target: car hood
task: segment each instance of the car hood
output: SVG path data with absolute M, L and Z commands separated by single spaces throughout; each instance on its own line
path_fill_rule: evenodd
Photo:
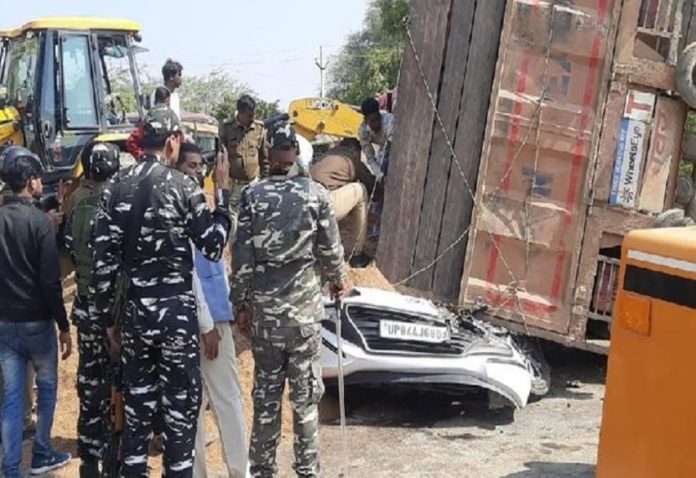
M 475 386 L 490 390 L 506 398 L 518 408 L 525 406 L 529 397 L 533 376 L 530 361 L 506 330 L 492 326 L 475 318 L 469 314 L 455 314 L 427 300 L 402 294 L 367 288 L 357 288 L 354 294 L 341 302 L 341 323 L 344 377 L 347 383 L 401 383 Z M 451 337 L 447 343 L 429 344 L 415 341 L 386 339 L 380 336 L 379 323 L 383 320 L 423 324 L 435 327 L 448 327 Z M 338 375 L 338 364 L 336 326 L 336 307 L 332 301 L 326 300 L 322 336 L 322 362 L 324 378 L 333 379 Z

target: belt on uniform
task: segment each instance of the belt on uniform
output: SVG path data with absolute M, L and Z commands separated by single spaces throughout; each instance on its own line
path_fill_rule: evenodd
M 188 279 L 181 283 L 171 284 L 164 283 L 146 287 L 140 287 L 132 286 L 128 292 L 134 297 L 141 298 L 161 298 L 172 297 L 193 292 L 192 279 Z
M 254 181 L 252 180 L 254 179 L 248 180 L 250 179 L 243 179 L 231 178 L 231 182 L 235 184 L 242 185 L 247 185 Z

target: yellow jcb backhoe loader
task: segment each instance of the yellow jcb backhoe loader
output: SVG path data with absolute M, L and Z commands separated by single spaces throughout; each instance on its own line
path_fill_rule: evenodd
M 140 40 L 141 25 L 131 20 L 67 17 L 37 19 L 13 30 L 0 31 L 0 145 L 14 144 L 26 146 L 39 155 L 45 167 L 44 182 L 48 191 L 54 190 L 60 179 L 69 179 L 80 174 L 78 156 L 84 145 L 93 140 L 115 142 L 125 151 L 124 143 L 133 128 L 132 117 L 127 115 L 127 105 L 135 105 L 136 120 L 140 120 L 144 113 L 144 97 L 139 82 L 135 53 L 144 50 L 136 45 Z

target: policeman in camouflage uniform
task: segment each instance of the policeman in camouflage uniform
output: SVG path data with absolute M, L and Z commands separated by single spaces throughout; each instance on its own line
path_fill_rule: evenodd
M 232 224 L 231 237 L 234 238 L 236 227 L 240 196 L 243 188 L 258 178 L 268 176 L 269 171 L 266 150 L 264 146 L 265 131 L 263 122 L 255 120 L 256 102 L 250 95 L 242 95 L 237 102 L 237 110 L 234 118 L 225 122 L 220 126 L 219 135 L 221 144 L 225 146 L 229 154 L 230 168 L 230 176 L 232 184 L 231 207 L 231 216 Z
M 281 421 L 281 403 L 286 377 L 289 383 L 294 425 L 295 472 L 301 477 L 319 477 L 318 434 L 318 404 L 323 392 L 319 360 L 321 320 L 323 315 L 321 287 L 324 280 L 329 282 L 335 295 L 347 290 L 343 252 L 338 228 L 327 192 L 322 186 L 303 175 L 288 174 L 297 157 L 297 141 L 290 127 L 269 134 L 270 177 L 250 185 L 242 191 L 238 228 L 233 251 L 233 273 L 232 295 L 240 325 L 244 330 L 253 314 L 253 353 L 255 361 L 254 402 L 254 419 L 249 454 L 252 475 L 258 477 L 273 477 L 277 475 L 276 450 L 280 440 Z
M 90 305 L 92 298 L 88 292 L 93 262 L 92 251 L 89 247 L 91 232 L 91 222 L 95 213 L 103 184 L 119 170 L 119 147 L 106 143 L 89 144 L 83 152 L 81 159 L 84 175 L 78 188 L 72 194 L 69 209 L 66 210 L 65 244 L 76 270 L 77 293 L 73 303 L 72 320 L 77 329 L 79 354 L 77 387 L 80 404 L 78 423 L 78 454 L 81 460 L 80 477 L 88 478 L 98 476 L 106 432 L 109 413 L 108 401 L 110 388 L 108 378 L 109 356 L 102 328 L 95 326 L 93 309 Z
M 122 441 L 124 459 L 122 475 L 126 477 L 147 477 L 148 444 L 154 417 L 161 405 L 164 418 L 164 472 L 167 477 L 192 477 L 194 442 L 201 390 L 196 302 L 192 287 L 193 260 L 190 242 L 209 259 L 217 261 L 222 255 L 229 234 L 229 167 L 226 157 L 219 155 L 214 175 L 218 186 L 215 211 L 211 213 L 202 190 L 192 179 L 171 168 L 179 154 L 181 133 L 176 115 L 169 109 L 152 110 L 145 121 L 142 145 L 145 152 L 140 162 L 115 176 L 105 187 L 94 225 L 94 268 L 92 281 L 95 295 L 95 309 L 113 344 L 118 342 L 110 313 L 113 303 L 113 291 L 118 271 L 125 273 L 129 281 L 125 313 L 121 320 L 121 351 L 126 423 Z

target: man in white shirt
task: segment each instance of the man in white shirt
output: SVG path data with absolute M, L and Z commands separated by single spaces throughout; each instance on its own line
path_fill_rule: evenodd
M 223 260 L 213 262 L 205 258 L 199 251 L 192 247 L 194 258 L 193 288 L 196 296 L 198 309 L 198 322 L 201 335 L 201 368 L 203 397 L 199 415 L 195 447 L 194 478 L 203 478 L 207 477 L 206 464 L 206 434 L 204 424 L 205 411 L 209 402 L 214 413 L 220 434 L 223 455 L 230 478 L 244 478 L 248 476 L 247 441 L 241 387 L 237 372 L 236 354 L 233 336 L 233 309 L 229 300 L 230 288 Z M 200 182 L 203 170 L 203 159 L 198 147 L 190 143 L 184 143 L 181 148 L 177 169 Z
M 177 116 L 181 121 L 180 99 L 178 90 L 181 86 L 182 82 L 182 78 L 183 66 L 178 62 L 171 59 L 168 59 L 162 67 L 162 72 L 164 85 L 170 92 L 169 107 Z M 155 93 L 153 92 L 150 103 L 154 108 L 155 102 Z
M 226 294 L 218 296 L 228 300 L 229 294 L 229 282 L 222 262 L 222 272 L 208 275 L 216 266 L 198 252 L 194 250 L 195 268 L 193 283 L 194 291 L 198 300 L 198 319 L 201 336 L 201 366 L 203 391 L 195 444 L 194 478 L 204 478 L 208 476 L 206 465 L 206 435 L 204 419 L 206 407 L 210 403 L 220 435 L 223 456 L 230 478 L 244 478 L 249 476 L 248 471 L 247 443 L 241 385 L 237 372 L 236 352 L 233 335 L 232 310 L 226 321 L 212 313 L 208 301 L 213 289 L 226 289 Z M 204 289 L 207 282 L 208 292 Z
M 394 117 L 391 113 L 380 111 L 379 104 L 375 98 L 366 98 L 361 105 L 361 109 L 364 119 L 359 129 L 359 138 L 363 154 L 364 154 L 371 170 L 374 175 L 380 176 L 380 172 L 386 175 L 386 169 L 389 153 L 389 147 L 392 141 L 395 128 L 395 124 Z M 375 149 L 375 144 L 379 149 L 379 158 Z
M 242 388 L 237 375 L 237 355 L 232 334 L 233 314 L 232 304 L 229 302 L 230 288 L 223 260 L 214 263 L 206 258 L 193 247 L 193 260 L 194 266 L 193 287 L 198 307 L 198 325 L 201 335 L 201 368 L 203 395 L 196 434 L 196 459 L 193 466 L 193 477 L 198 478 L 205 478 L 207 474 L 205 460 L 206 437 L 204 419 L 208 402 L 213 410 L 220 434 L 223 456 L 230 478 L 245 478 L 248 474 L 247 442 L 242 397 Z M 203 174 L 203 158 L 197 146 L 186 142 L 181 148 L 176 166 L 178 170 L 200 182 Z

